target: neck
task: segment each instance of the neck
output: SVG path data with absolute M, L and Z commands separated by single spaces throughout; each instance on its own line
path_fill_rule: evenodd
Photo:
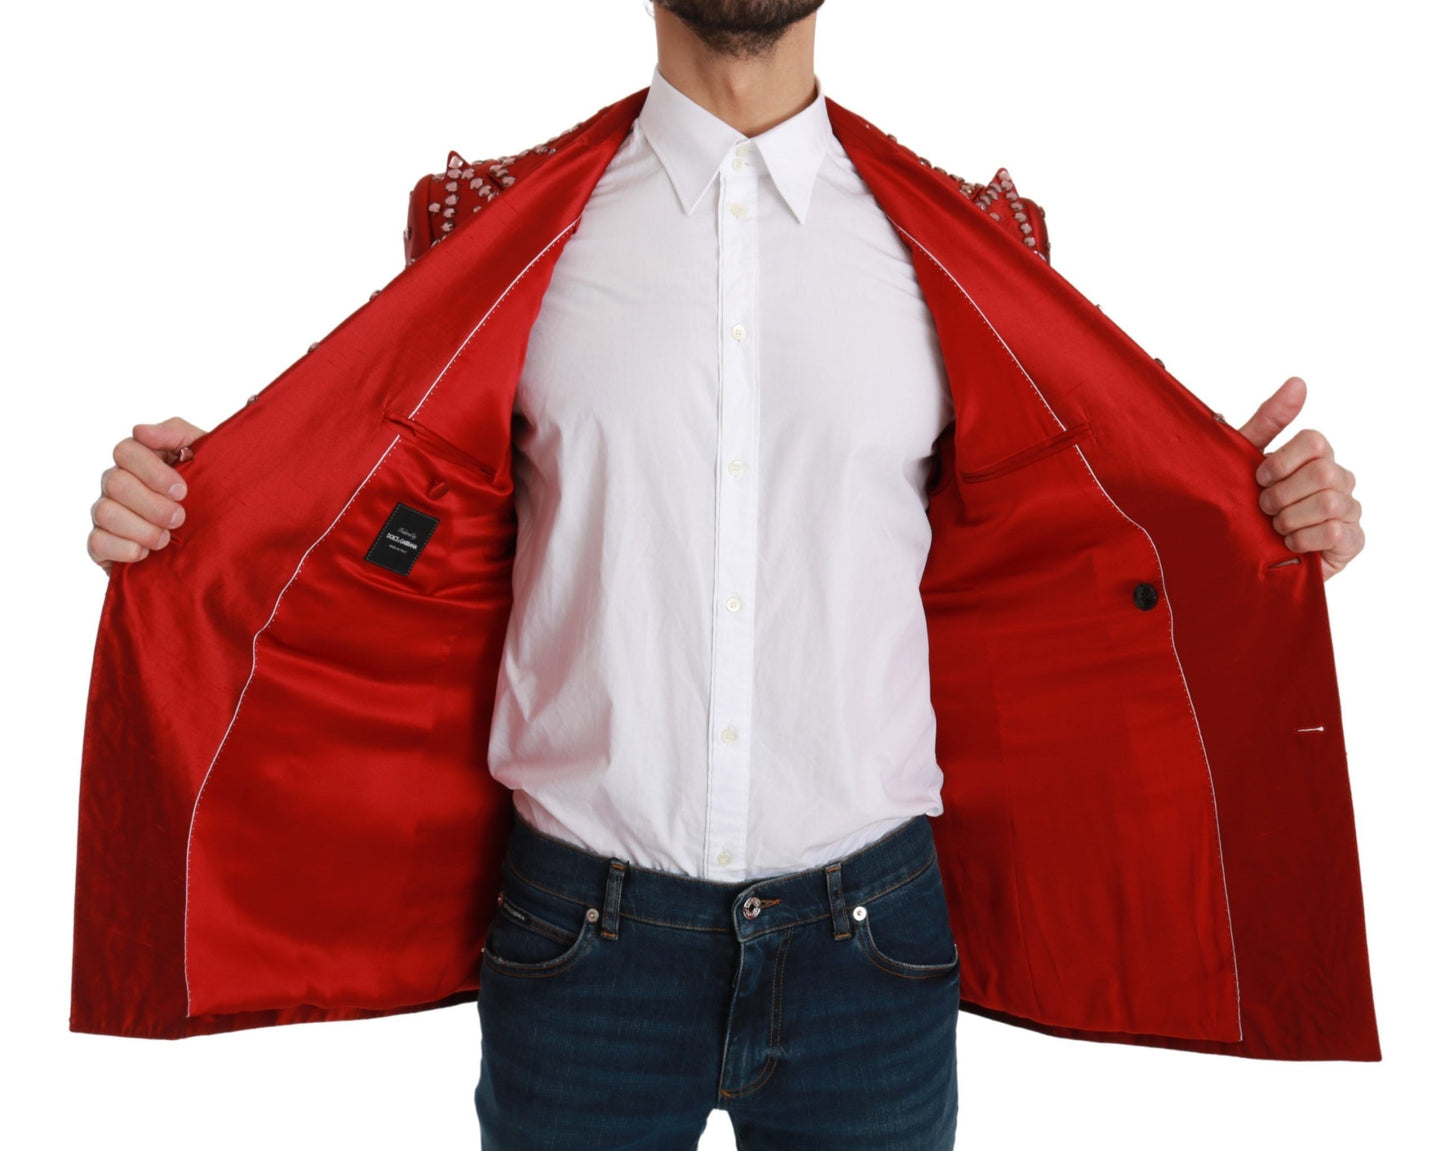
M 755 136 L 805 108 L 816 95 L 813 54 L 816 12 L 788 27 L 765 55 L 738 57 L 723 55 L 709 49 L 680 19 L 661 7 L 654 9 L 658 54 L 658 72 L 674 87 L 745 136 Z

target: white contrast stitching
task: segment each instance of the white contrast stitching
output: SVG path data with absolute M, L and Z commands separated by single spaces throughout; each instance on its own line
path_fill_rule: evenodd
M 242 702 L 256 672 L 258 643 L 261 635 L 273 621 L 286 592 L 299 575 L 308 556 L 329 534 L 384 461 L 401 436 L 396 434 L 358 487 L 323 533 L 303 553 L 292 575 L 281 589 L 264 624 L 253 634 L 250 671 L 238 697 L 232 716 L 204 776 L 196 797 L 188 830 L 186 856 L 183 926 L 183 975 L 186 983 L 187 1015 L 191 1008 L 191 993 L 188 967 L 190 868 L 195 821 L 201 799 L 220 755 L 236 722 Z
M 923 245 L 914 237 L 889 217 L 895 228 L 930 259 L 948 278 L 957 287 L 987 326 L 998 342 L 1008 355 L 1020 373 L 1029 384 L 1036 396 L 1058 425 L 1060 430 L 1065 430 L 1066 425 L 1056 414 L 1014 353 L 1001 336 L 983 311 L 947 268 Z
M 433 391 L 468 345 L 472 339 L 514 287 L 531 269 L 535 263 L 569 231 L 577 225 L 581 218 L 580 214 L 575 218 L 525 265 L 479 321 L 455 352 L 413 410 L 409 414 L 408 418 L 414 418 L 428 399 Z
M 1168 599 L 1166 583 L 1158 550 L 1148 532 L 1124 512 L 1104 488 L 1078 444 L 1074 444 L 1075 450 L 1100 491 L 1120 515 L 1144 535 L 1154 553 L 1161 586 L 1160 598 L 1168 608 L 1169 634 L 1177 671 L 1190 708 L 1206 769 L 1216 830 L 1216 841 L 1221 869 L 1221 882 L 1224 889 L 1227 923 L 1229 930 L 1236 998 L 1238 1041 L 1243 1042 L 1242 1003 L 1237 961 L 1237 950 L 1232 925 L 1232 918 L 1215 789 L 1212 773 L 1197 714 L 1174 640 L 1172 603 Z
M 1235 988 L 1239 1041 L 1243 1042 L 1242 1003 L 1235 942 L 1215 790 L 1211 767 L 1192 697 L 1174 639 L 1172 606 L 1168 600 L 1161 558 L 1152 538 L 1146 530 L 1123 511 L 1102 485 L 1079 444 L 1074 443 L 1074 450 L 1090 475 L 1095 485 L 1121 517 L 1143 534 L 1154 554 L 1161 587 L 1161 598 L 1169 609 L 1170 640 L 1177 671 L 1189 705 L 1206 768 L 1216 829 L 1216 841 L 1221 869 L 1221 880 L 1224 890 Z M 988 327 L 1042 403 L 1062 429 L 1064 425 L 1011 349 L 970 294 L 945 266 L 920 242 L 889 217 L 895 228 L 930 259 L 956 287 Z
M 232 716 L 198 789 L 188 829 L 184 884 L 183 932 L 183 977 L 185 982 L 187 1016 L 191 1014 L 191 991 L 188 962 L 190 873 L 195 824 L 200 802 L 221 753 L 236 722 L 244 698 L 256 672 L 259 638 L 275 618 L 282 598 L 298 577 L 308 556 L 330 533 L 381 466 L 401 436 L 396 435 L 326 529 L 303 553 L 292 575 L 280 590 L 267 619 L 253 635 L 251 649 L 251 667 L 237 700 Z M 481 318 L 451 357 L 410 414 L 414 416 L 477 332 L 520 280 L 551 247 L 580 221 L 580 214 L 528 262 Z

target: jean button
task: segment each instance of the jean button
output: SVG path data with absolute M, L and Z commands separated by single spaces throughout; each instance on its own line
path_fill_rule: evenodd
M 762 905 L 760 899 L 755 896 L 747 898 L 743 905 L 743 913 L 746 918 L 750 920 L 757 918 L 761 911 Z
M 586 921 L 590 923 L 597 923 L 601 915 L 596 908 L 590 907 L 586 910 L 585 917 Z

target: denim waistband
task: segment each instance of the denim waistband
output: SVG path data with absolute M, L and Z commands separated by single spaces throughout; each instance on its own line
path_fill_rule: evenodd
M 936 849 L 928 816 L 919 814 L 861 849 L 818 867 L 750 881 L 726 883 L 646 868 L 621 858 L 597 854 L 542 832 L 515 812 L 503 867 L 509 878 L 599 912 L 599 933 L 608 939 L 616 936 L 620 920 L 628 919 L 679 928 L 730 933 L 740 940 L 811 921 L 831 919 L 835 938 L 844 938 L 852 933 L 851 908 L 871 901 L 918 876 L 936 860 Z

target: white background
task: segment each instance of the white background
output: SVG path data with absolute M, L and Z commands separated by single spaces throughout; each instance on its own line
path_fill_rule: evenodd
M 83 550 L 100 473 L 133 423 L 180 414 L 208 428 L 235 409 L 400 270 L 407 191 L 454 148 L 473 160 L 523 150 L 647 84 L 656 48 L 643 0 L 555 0 L 551 3 L 77 3 L 7 7 L 3 26 L 4 396 L 10 423 L 4 449 L 3 836 L 6 1097 L 0 1137 L 8 1146 L 471 1148 L 478 1034 L 471 1006 L 389 1019 L 276 1028 L 168 1043 L 69 1034 L 67 1024 L 75 812 L 86 685 L 105 579 Z M 1357 477 L 1368 547 L 1327 589 L 1357 816 L 1383 1062 L 1292 1064 L 1062 1040 L 961 1015 L 961 1146 L 1040 1148 L 1094 1141 L 1124 1148 L 1440 1146 L 1441 1118 L 1426 1102 L 1441 1082 L 1440 466 L 1440 110 L 1437 9 L 1424 4 L 1132 3 L 931 4 L 830 0 L 819 13 L 817 73 L 827 93 L 948 170 L 979 181 L 1002 165 L 1047 210 L 1056 268 L 1236 426 L 1291 373 L 1310 385 L 1304 412 L 1274 443 L 1317 426 Z M 715 1112 L 703 1148 L 732 1147 L 725 1115 Z

